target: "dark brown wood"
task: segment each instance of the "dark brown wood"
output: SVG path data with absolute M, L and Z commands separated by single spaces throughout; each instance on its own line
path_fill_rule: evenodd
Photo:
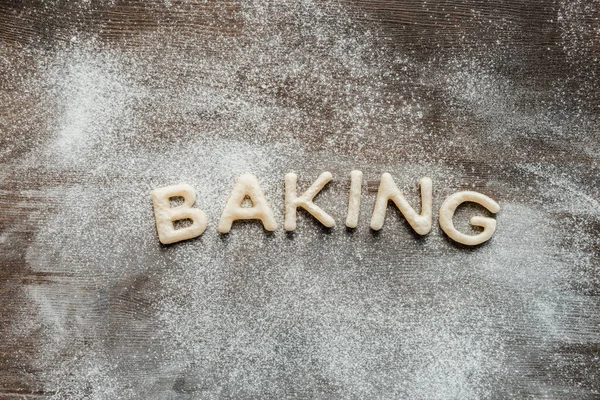
M 306 213 L 299 213 L 305 231 L 290 235 L 264 235 L 254 223 L 243 224 L 239 236 L 215 238 L 214 230 L 189 245 L 212 248 L 211 261 L 231 267 L 205 279 L 221 280 L 206 297 L 216 299 L 209 312 L 237 315 L 202 337 L 182 330 L 181 339 L 197 338 L 178 356 L 198 359 L 169 371 L 173 337 L 161 337 L 169 325 L 156 317 L 167 303 L 188 311 L 189 293 L 172 286 L 174 273 L 168 268 L 191 247 L 161 246 L 154 236 L 119 256 L 125 275 L 92 268 L 83 273 L 60 265 L 111 265 L 113 258 L 72 260 L 83 255 L 48 234 L 52 214 L 60 216 L 72 190 L 90 190 L 100 206 L 116 207 L 119 203 L 102 198 L 103 190 L 118 196 L 129 185 L 148 188 L 135 201 L 147 200 L 140 231 L 153 224 L 149 190 L 162 179 L 159 163 L 147 175 L 131 176 L 122 168 L 92 173 L 82 165 L 58 169 L 21 160 L 38 157 L 56 134 L 61 102 L 39 97 L 25 82 L 34 82 L 45 69 L 41 54 L 60 54 L 74 40 L 93 43 L 99 54 L 132 54 L 126 71 L 145 71 L 136 83 L 175 99 L 197 75 L 214 74 L 215 91 L 230 85 L 249 91 L 262 87 L 249 56 L 233 82 L 202 65 L 185 68 L 186 56 L 192 65 L 204 54 L 225 61 L 245 43 L 255 44 L 242 15 L 245 2 L 218 0 L 154 1 L 136 0 L 99 2 L 0 0 L 0 380 L 0 398 L 183 398 L 362 398 L 423 397 L 423 393 L 402 391 L 403 382 L 377 381 L 377 377 L 393 376 L 416 380 L 414 371 L 401 371 L 403 345 L 427 349 L 431 370 L 421 385 L 447 391 L 429 392 L 430 398 L 600 398 L 600 208 L 584 212 L 566 209 L 569 192 L 593 209 L 600 201 L 600 5 L 596 1 L 350 0 L 322 4 L 324 21 L 338 22 L 340 8 L 348 15 L 350 36 L 372 35 L 371 44 L 383 51 L 361 55 L 371 66 L 384 56 L 386 72 L 402 74 L 398 81 L 385 76 L 356 77 L 342 68 L 332 72 L 331 85 L 349 84 L 356 91 L 372 89 L 402 108 L 404 101 L 424 107 L 419 131 L 402 133 L 403 147 L 378 130 L 394 124 L 390 113 L 373 122 L 362 141 L 339 134 L 352 125 L 339 126 L 337 114 L 352 101 L 329 96 L 327 85 L 307 92 L 299 81 L 280 79 L 274 96 L 257 101 L 275 100 L 281 109 L 298 107 L 306 117 L 297 131 L 292 120 L 269 139 L 280 140 L 285 154 L 293 154 L 294 144 L 301 143 L 315 170 L 302 164 L 299 186 L 307 187 L 321 170 L 330 169 L 337 178 L 318 200 L 331 208 L 347 195 L 349 168 L 355 159 L 367 171 L 360 230 L 345 232 L 341 214 L 335 231 L 322 230 Z M 510 300 L 533 292 L 534 275 L 524 276 L 518 290 L 499 279 L 494 284 L 460 264 L 466 254 L 476 257 L 493 246 L 471 249 L 455 245 L 436 227 L 432 238 L 416 239 L 400 213 L 389 209 L 385 230 L 377 234 L 368 230 L 368 218 L 378 186 L 377 174 L 396 167 L 421 163 L 456 170 L 455 180 L 435 181 L 435 215 L 443 198 L 459 189 L 478 190 L 504 203 L 540 211 L 556 234 L 531 243 L 532 254 L 547 244 L 546 259 L 516 258 L 525 265 L 540 263 L 539 275 L 551 274 L 542 264 L 572 257 L 573 269 L 553 280 L 552 291 L 541 286 L 539 316 L 517 309 L 535 306 Z M 439 322 L 446 314 L 464 312 L 464 320 L 447 318 L 456 331 L 445 339 L 459 341 L 472 331 L 489 338 L 478 358 L 501 360 L 475 377 L 453 377 L 454 365 L 440 355 L 446 348 L 406 342 L 401 334 L 386 358 L 376 342 L 394 343 L 395 329 L 436 332 L 446 325 L 421 326 L 418 308 L 440 306 Z M 144 149 L 176 139 L 190 146 L 199 121 L 161 111 L 160 100 L 124 105 L 136 110 L 139 138 L 123 137 L 118 149 Z M 289 252 L 304 263 L 308 275 L 333 286 L 305 290 L 295 309 L 271 282 L 287 282 L 303 274 L 281 277 L 282 261 L 271 261 L 256 243 L 271 251 Z M 462 99 L 440 83 L 444 74 L 460 78 L 459 71 L 482 69 L 477 85 L 494 84 L 497 92 L 475 88 L 471 99 Z M 322 361 L 328 353 L 310 333 L 310 319 L 333 336 L 352 342 L 347 354 L 340 350 L 346 343 L 327 342 L 338 359 Z M 285 41 L 298 37 L 285 30 L 287 0 L 274 5 L 272 19 Z M 116 221 L 103 213 L 100 226 L 85 220 L 108 242 Z M 202 119 L 210 129 L 228 124 L 227 113 L 220 108 Z M 266 304 L 279 301 L 290 310 L 280 320 L 264 311 Z M 82 378 L 83 360 L 100 360 L 105 351 L 98 373 Z M 49 353 L 60 327 L 73 338 L 70 345 L 56 344 L 59 354 Z M 423 247 L 441 262 L 458 260 L 438 270 L 423 262 Z M 338 261 L 332 248 L 349 250 L 328 276 L 321 260 Z M 238 138 L 221 137 L 214 128 L 213 140 L 261 140 L 260 136 L 241 131 Z M 271 200 L 280 209 L 283 183 L 270 182 L 277 196 Z M 453 379 L 468 381 L 469 391 L 450 391 Z M 264 347 L 244 345 L 245 335 L 264 338 Z M 403 186 L 411 203 L 419 200 L 414 186 Z M 77 330 L 74 318 L 89 318 L 88 330 Z M 372 384 L 358 393 L 355 379 Z M 532 164 L 547 172 L 527 172 L 524 165 Z M 510 248 L 486 259 L 510 257 Z M 306 310 L 324 308 L 322 320 Z M 152 253 L 136 253 L 137 246 L 150 246 Z M 114 240 L 125 241 L 130 238 L 117 230 Z M 483 116 L 476 104 L 490 103 Z M 202 330 L 203 321 L 184 327 Z M 401 181 L 415 183 L 420 176 L 410 176 Z M 34 245 L 46 254 L 27 252 Z M 465 220 L 473 207 L 460 210 Z M 65 376 L 53 377 L 52 365 Z M 447 383 L 436 386 L 432 381 L 437 377 Z M 244 314 L 256 319 L 242 324 Z M 392 62 L 395 55 L 410 62 Z M 457 362 L 469 363 L 464 353 Z M 169 62 L 182 69 L 168 70 Z M 447 272 L 449 284 L 439 278 Z

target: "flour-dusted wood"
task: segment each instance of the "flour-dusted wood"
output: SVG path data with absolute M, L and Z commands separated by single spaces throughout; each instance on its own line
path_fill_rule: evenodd
M 599 391 L 600 259 L 598 104 L 598 3 L 584 0 L 480 1 L 218 1 L 4 1 L 0 6 L 0 336 L 0 397 L 53 399 L 306 398 L 517 398 L 596 399 Z M 392 203 L 380 232 L 368 228 L 383 170 L 389 173 L 415 210 L 421 201 L 416 184 L 423 175 L 433 178 L 433 209 L 439 210 L 444 200 L 458 191 L 477 191 L 501 205 L 493 238 L 478 247 L 464 247 L 443 234 L 434 212 L 431 235 L 417 235 Z M 358 229 L 326 228 L 304 209 L 298 208 L 296 234 L 266 233 L 261 223 L 235 222 L 229 234 L 217 235 L 219 218 L 236 178 L 247 171 L 257 175 L 277 221 L 284 221 L 284 174 L 294 169 L 300 194 L 325 170 L 334 176 L 313 202 L 336 219 L 348 216 L 349 170 L 361 170 L 364 176 Z M 179 181 L 191 184 L 209 221 L 207 232 L 195 239 L 163 246 L 157 238 L 150 191 Z M 461 234 L 476 235 L 468 219 L 485 211 L 473 202 L 457 207 L 453 222 Z

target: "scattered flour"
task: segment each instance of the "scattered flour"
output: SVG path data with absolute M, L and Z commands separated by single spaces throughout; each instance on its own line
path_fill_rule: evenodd
M 27 296 L 40 307 L 36 319 L 13 324 L 14 335 L 38 331 L 43 339 L 32 368 L 41 372 L 44 389 L 55 399 L 176 398 L 432 398 L 545 397 L 566 383 L 533 373 L 532 366 L 541 359 L 551 364 L 563 361 L 552 355 L 563 343 L 598 343 L 599 298 L 580 294 L 598 291 L 598 186 L 588 188 L 589 174 L 576 180 L 577 166 L 560 172 L 549 163 L 593 141 L 592 116 L 555 114 L 539 106 L 528 112 L 521 102 L 533 97 L 477 58 L 465 56 L 425 63 L 391 51 L 374 34 L 356 24 L 333 2 L 300 1 L 247 1 L 232 15 L 240 24 L 240 35 L 217 35 L 213 41 L 173 27 L 146 35 L 144 51 L 132 52 L 125 46 L 83 36 L 51 50 L 32 49 L 36 70 L 23 78 L 23 99 L 36 98 L 44 105 L 25 114 L 39 135 L 1 177 L 21 176 L 44 183 L 38 190 L 53 200 L 55 209 L 31 214 L 44 222 L 26 254 L 31 271 L 51 273 L 52 285 L 26 285 Z M 411 204 L 418 204 L 418 179 L 432 177 L 435 211 L 446 196 L 471 184 L 501 203 L 497 233 L 489 243 L 472 251 L 455 246 L 441 234 L 435 219 L 432 233 L 419 240 L 391 207 L 380 234 L 367 229 L 375 194 L 369 185 L 389 171 Z M 300 210 L 296 234 L 265 234 L 260 223 L 235 223 L 227 237 L 216 234 L 217 222 L 235 179 L 244 172 L 256 174 L 279 222 L 283 220 L 283 176 L 295 171 L 305 188 L 324 170 L 332 171 L 334 179 L 314 201 L 337 221 L 337 227 L 327 232 Z M 209 221 L 206 233 L 197 239 L 166 247 L 158 244 L 149 193 L 155 188 L 181 182 L 192 184 Z M 358 228 L 352 234 L 344 229 L 350 170 L 361 169 L 366 180 Z M 527 141 L 554 142 L 563 150 L 548 147 L 548 160 L 531 161 Z M 467 207 L 456 213 L 457 228 L 464 230 L 475 208 Z M 448 130 L 431 130 L 431 117 L 437 107 Z M 169 1 L 151 6 L 173 9 L 184 4 Z M 563 223 L 564 213 L 573 213 L 574 223 Z

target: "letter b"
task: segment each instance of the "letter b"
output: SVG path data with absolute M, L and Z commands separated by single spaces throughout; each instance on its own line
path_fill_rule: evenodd
M 192 207 L 196 199 L 194 190 L 189 184 L 180 184 L 157 189 L 152 192 L 152 196 L 156 225 L 160 242 L 164 244 L 169 244 L 197 237 L 201 235 L 205 230 L 207 226 L 207 219 L 206 215 L 202 210 Z M 192 220 L 192 225 L 179 229 L 175 229 L 173 222 L 186 219 Z M 170 199 L 174 197 L 181 197 L 185 200 L 182 205 L 175 207 L 171 207 Z

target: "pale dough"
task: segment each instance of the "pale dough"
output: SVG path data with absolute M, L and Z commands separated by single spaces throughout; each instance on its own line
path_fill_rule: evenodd
M 194 190 L 189 184 L 180 184 L 157 189 L 152 192 L 152 198 L 157 230 L 160 242 L 164 244 L 169 244 L 193 238 L 202 234 L 205 230 L 207 226 L 207 219 L 206 215 L 202 210 L 192 207 L 196 199 Z M 192 220 L 192 225 L 179 229 L 175 229 L 173 224 L 175 221 L 187 219 Z M 171 207 L 170 199 L 174 197 L 181 197 L 185 200 L 182 205 L 175 207 Z
M 358 170 L 353 170 L 350 175 L 351 177 L 351 183 L 349 195 L 349 200 L 347 216 L 346 221 L 346 226 L 349 228 L 356 228 L 358 224 L 359 213 L 360 209 L 361 197 L 361 190 L 363 177 L 363 173 Z
M 262 190 L 256 177 L 250 174 L 244 174 L 238 178 L 223 210 L 218 226 L 219 233 L 226 233 L 230 231 L 233 221 L 238 220 L 247 220 L 256 219 L 260 220 L 267 231 L 275 231 L 278 226 L 273 214 L 272 210 Z M 240 207 L 247 195 L 252 203 L 253 207 Z
M 389 199 L 392 200 L 399 209 L 414 230 L 420 235 L 426 235 L 431 231 L 432 225 L 432 180 L 426 176 L 420 180 L 421 196 L 421 215 L 417 214 L 407 201 L 402 193 L 397 187 L 392 177 L 389 173 L 384 173 L 381 177 L 380 183 L 370 224 L 371 229 L 376 230 L 380 230 L 383 226 Z
M 476 226 L 483 227 L 483 232 L 476 235 L 466 235 L 456 230 L 453 224 L 453 217 L 457 207 L 464 202 L 473 202 L 483 206 L 489 211 L 493 213 L 499 212 L 500 206 L 492 199 L 482 194 L 472 191 L 462 191 L 452 195 L 445 200 L 440 209 L 439 221 L 442 229 L 450 238 L 459 243 L 471 246 L 480 244 L 490 239 L 495 232 L 496 228 L 496 219 L 479 216 L 473 216 L 470 220 L 470 224 Z
M 296 228 L 296 222 L 297 208 L 302 207 L 312 215 L 325 226 L 330 228 L 335 226 L 335 220 L 320 208 L 313 203 L 313 199 L 332 178 L 331 172 L 323 172 L 317 179 L 305 192 L 302 196 L 297 197 L 296 189 L 298 176 L 292 172 L 285 175 L 285 216 L 284 227 L 286 231 L 294 231 Z

